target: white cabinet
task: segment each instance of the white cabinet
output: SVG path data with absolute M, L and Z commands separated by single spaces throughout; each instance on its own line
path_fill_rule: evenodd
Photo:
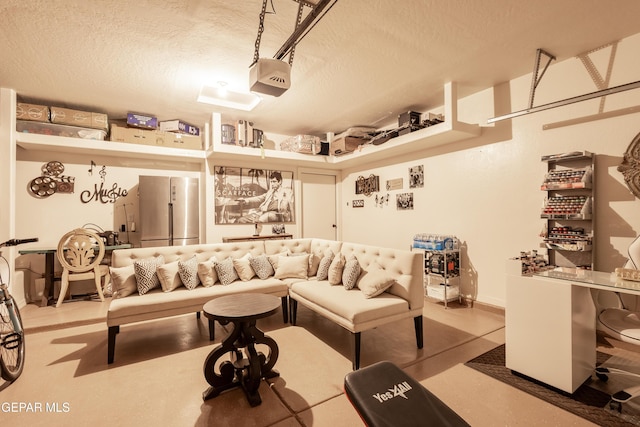
M 596 361 L 596 337 L 595 324 L 596 312 L 589 287 L 574 285 L 569 281 L 546 278 L 535 276 L 529 277 L 520 275 L 520 260 L 509 260 L 506 282 L 506 368 L 543 382 L 571 394 L 592 374 Z

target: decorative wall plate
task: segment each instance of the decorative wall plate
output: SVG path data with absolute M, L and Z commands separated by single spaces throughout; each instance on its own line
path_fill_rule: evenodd
M 632 141 L 624 154 L 622 163 L 617 167 L 618 171 L 622 173 L 629 189 L 636 197 L 640 198 L 640 132 Z

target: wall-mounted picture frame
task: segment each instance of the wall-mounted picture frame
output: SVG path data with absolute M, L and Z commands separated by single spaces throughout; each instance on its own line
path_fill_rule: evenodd
M 424 188 L 424 165 L 419 165 L 415 166 L 409 168 L 409 188 Z
M 353 200 L 352 203 L 352 207 L 355 208 L 360 208 L 364 207 L 364 199 L 360 199 L 356 200 Z
M 403 188 L 403 178 L 397 178 L 395 179 L 387 180 L 386 185 L 386 190 L 389 191 L 395 190 L 399 190 Z
M 287 171 L 220 166 L 214 166 L 215 176 L 215 224 L 288 223 L 295 223 L 295 205 L 293 171 Z
M 414 206 L 413 199 L 413 193 L 402 193 L 396 195 L 396 204 L 397 210 L 413 210 Z
M 276 224 L 272 225 L 272 233 L 275 234 L 282 234 L 286 233 L 285 224 L 281 223 L 283 224 Z

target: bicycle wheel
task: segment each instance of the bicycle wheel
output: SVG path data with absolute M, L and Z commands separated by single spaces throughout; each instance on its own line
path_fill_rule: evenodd
M 0 304 L 0 373 L 2 378 L 7 381 L 15 381 L 21 374 L 24 367 L 25 349 L 25 344 L 21 318 L 20 313 L 15 304 L 14 300 L 12 298 Z M 17 332 L 12 319 L 13 317 L 19 324 L 19 329 Z

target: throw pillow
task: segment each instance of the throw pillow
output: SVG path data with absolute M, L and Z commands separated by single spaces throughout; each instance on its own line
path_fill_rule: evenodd
M 274 277 L 278 279 L 289 278 L 298 278 L 307 279 L 308 265 L 308 256 L 282 256 L 278 261 L 278 266 L 275 272 Z
M 113 294 L 113 298 L 123 298 L 137 292 L 137 288 L 134 265 L 133 264 L 123 267 L 110 267 L 110 272 Z
M 350 290 L 354 288 L 359 277 L 361 272 L 361 267 L 357 259 L 354 255 L 351 255 L 345 264 L 343 271 L 342 278 L 342 282 L 345 289 Z
M 307 274 L 309 274 L 309 270 L 312 268 L 313 262 L 313 254 L 309 254 L 308 252 L 299 252 L 295 253 L 289 252 L 286 256 L 293 257 L 297 257 L 301 256 L 306 257 L 307 261 L 308 261 Z
M 223 261 L 215 263 L 215 268 L 219 279 L 222 285 L 228 285 L 230 284 L 239 278 L 233 264 L 233 261 L 231 257 L 229 257 Z
M 208 260 L 203 262 L 198 263 L 198 276 L 200 280 L 204 287 L 210 287 L 214 285 L 218 280 L 218 275 L 215 266 L 217 260 L 215 255 Z
M 335 256 L 331 250 L 327 250 L 327 251 L 321 260 L 318 266 L 316 278 L 318 280 L 328 280 L 328 274 L 331 263 Z
M 157 267 L 157 275 L 161 285 L 163 292 L 170 292 L 179 287 L 183 285 L 179 275 L 179 261 L 175 261 Z
M 194 289 L 200 282 L 198 275 L 198 264 L 197 259 L 195 254 L 189 260 L 183 261 L 178 261 L 178 272 L 181 280 L 185 287 L 190 290 Z
M 255 272 L 257 276 L 261 279 L 265 279 L 269 277 L 274 275 L 274 270 L 266 255 L 261 255 L 257 257 L 251 257 L 249 260 L 251 267 Z
M 357 283 L 358 288 L 362 291 L 366 298 L 372 298 L 381 294 L 389 288 L 395 283 L 395 278 L 384 270 L 377 264 L 370 265 L 368 270 L 363 271 L 360 278 Z
M 247 281 L 254 277 L 255 273 L 250 264 L 249 258 L 252 256 L 248 253 L 242 257 L 238 259 L 233 259 L 233 265 L 236 271 L 239 278 L 243 281 Z
M 156 257 L 137 260 L 134 263 L 135 276 L 139 294 L 143 295 L 160 285 L 159 279 L 157 275 L 157 268 L 164 264 L 164 257 L 160 255 Z
M 290 252 L 287 248 L 287 250 L 281 252 L 277 254 L 269 255 L 267 255 L 268 258 L 270 263 L 271 263 L 274 270 L 277 269 L 278 265 L 278 261 L 279 257 L 284 256 L 286 256 L 290 254 Z
M 338 285 L 341 283 L 343 270 L 345 261 L 344 255 L 341 253 L 337 253 L 334 258 L 330 265 L 328 275 L 328 280 L 331 285 Z

